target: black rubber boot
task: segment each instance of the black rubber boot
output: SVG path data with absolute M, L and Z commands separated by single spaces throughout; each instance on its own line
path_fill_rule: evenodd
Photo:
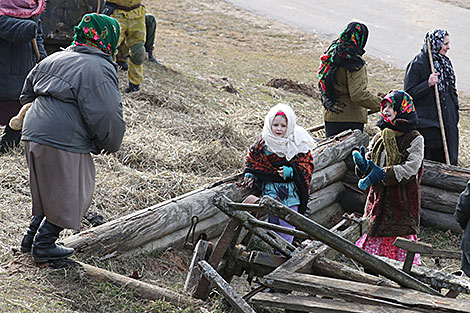
M 128 63 L 124 61 L 120 61 L 120 60 L 116 62 L 118 65 L 119 69 L 124 70 L 122 71 L 127 71 L 128 69 Z
M 0 144 L 0 155 L 8 152 L 13 148 L 15 148 L 19 146 L 21 137 L 21 131 L 19 130 L 14 130 L 8 125 L 6 125 L 5 128 L 3 136 L 1 137 Z
M 140 89 L 139 85 L 136 85 L 130 82 L 129 81 L 129 85 L 125 90 L 125 92 L 128 93 L 134 92 L 140 90 Z
M 162 63 L 156 59 L 153 55 L 153 54 L 152 50 L 149 50 L 148 53 L 148 61 L 154 63 L 161 65 L 162 65 Z
M 37 215 L 32 217 L 29 227 L 27 229 L 20 246 L 20 251 L 23 253 L 31 253 L 33 242 L 34 237 L 44 217 L 44 215 L 40 214 L 42 215 Z
M 56 244 L 59 234 L 62 230 L 64 229 L 49 222 L 45 219 L 40 226 L 34 238 L 34 242 L 32 248 L 32 254 L 34 261 L 39 263 L 66 258 L 70 256 L 74 253 L 74 249 L 61 246 Z

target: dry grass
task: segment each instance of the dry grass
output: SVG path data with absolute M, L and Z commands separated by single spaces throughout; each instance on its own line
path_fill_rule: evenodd
M 285 78 L 316 86 L 315 74 L 320 56 L 328 44 L 315 36 L 303 33 L 296 29 L 257 17 L 216 0 L 184 1 L 146 1 L 148 9 L 155 14 L 159 22 L 155 54 L 166 66 L 145 64 L 145 76 L 142 91 L 129 95 L 123 95 L 124 116 L 128 127 L 121 150 L 113 155 L 96 155 L 97 181 L 92 210 L 110 220 L 195 189 L 240 171 L 247 148 L 261 131 L 264 115 L 271 106 L 282 101 L 292 105 L 298 116 L 298 123 L 305 127 L 321 124 L 322 120 L 319 99 L 266 86 L 272 78 Z M 10 248 L 18 244 L 29 220 L 31 206 L 28 183 L 28 175 L 22 149 L 1 157 L 0 170 L 0 263 L 0 311 L 27 312 L 185 312 L 162 303 L 142 300 L 122 289 L 88 281 L 77 272 L 61 269 L 46 269 L 34 266 L 28 258 L 14 256 Z M 92 259 L 83 260 L 79 254 L 75 258 L 126 275 L 138 271 L 143 280 L 178 291 L 182 290 L 189 256 L 183 252 L 172 251 L 165 254 L 153 254 L 117 260 L 100 261 Z M 381 61 L 367 58 L 371 87 L 383 92 L 402 86 L 403 72 Z M 461 125 L 462 138 L 468 138 L 468 118 L 464 112 Z M 215 300 L 208 303 L 210 311 L 223 312 L 219 302 Z M 127 83 L 124 73 L 119 72 L 122 90 Z M 231 93 L 222 88 L 228 82 L 237 92 Z M 469 164 L 470 157 L 464 152 L 461 164 Z M 372 130 L 377 117 L 373 116 L 368 126 Z M 466 143 L 461 143 L 462 151 L 469 151 Z M 468 103 L 468 97 L 462 96 L 462 103 Z M 459 239 L 453 237 L 447 240 L 454 242 Z

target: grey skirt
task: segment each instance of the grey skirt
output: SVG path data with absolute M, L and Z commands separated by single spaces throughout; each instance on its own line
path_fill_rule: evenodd
M 45 145 L 29 141 L 24 141 L 24 146 L 26 158 L 30 173 L 30 187 L 32 199 L 32 206 L 33 215 L 44 214 L 49 222 L 63 228 L 80 229 L 81 220 L 84 214 L 91 204 L 93 194 L 95 186 L 95 168 L 93 160 L 89 153 L 82 154 L 70 152 Z

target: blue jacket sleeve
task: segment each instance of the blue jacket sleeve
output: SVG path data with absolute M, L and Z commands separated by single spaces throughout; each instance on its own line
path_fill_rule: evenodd
M 10 42 L 17 43 L 24 43 L 30 41 L 36 37 L 38 28 L 38 24 L 34 21 L 29 19 L 21 19 L 3 15 L 0 18 L 0 38 Z

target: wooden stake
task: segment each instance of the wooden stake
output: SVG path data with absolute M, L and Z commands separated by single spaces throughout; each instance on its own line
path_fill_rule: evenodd
M 445 158 L 447 166 L 448 165 L 450 165 L 450 161 L 445 131 L 442 115 L 441 107 L 438 88 L 437 83 L 434 86 L 436 103 L 441 133 L 444 150 Z M 431 49 L 430 40 L 428 37 L 427 42 L 429 60 L 431 68 L 431 73 L 434 73 L 435 69 L 434 68 L 433 59 Z
M 33 40 L 32 38 L 32 43 L 34 51 L 36 55 L 37 61 L 36 63 L 39 63 L 40 59 L 40 55 L 36 39 L 35 37 Z

